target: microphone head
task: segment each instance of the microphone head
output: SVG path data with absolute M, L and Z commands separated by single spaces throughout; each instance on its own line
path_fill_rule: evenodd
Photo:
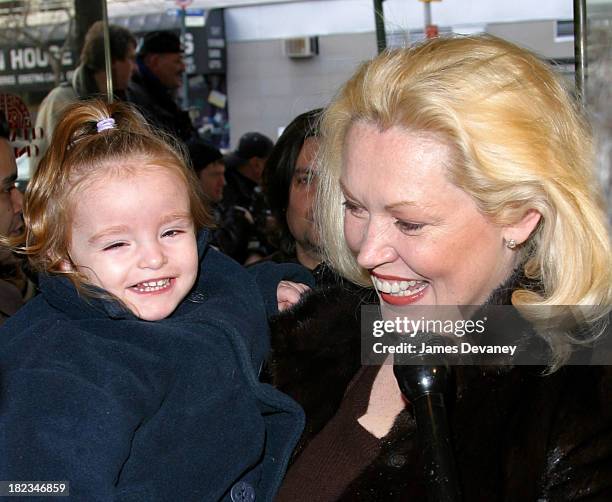
M 398 382 L 400 389 L 407 399 L 413 402 L 417 399 L 428 394 L 446 394 L 451 377 L 450 366 L 457 361 L 457 356 L 425 353 L 418 353 L 414 354 L 403 354 L 395 357 L 394 374 Z M 417 338 L 420 342 L 431 345 L 444 346 L 451 346 L 455 344 L 453 339 L 449 337 L 427 332 L 419 332 Z
M 444 366 L 434 366 L 426 365 L 422 366 L 412 365 L 394 365 L 393 371 L 401 391 L 408 400 L 412 402 L 428 394 L 438 394 L 445 395 L 448 389 L 450 378 L 450 371 Z

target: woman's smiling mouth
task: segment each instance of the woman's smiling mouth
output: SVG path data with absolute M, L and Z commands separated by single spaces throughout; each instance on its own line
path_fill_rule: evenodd
M 383 276 L 371 273 L 371 279 L 376 289 L 380 294 L 381 298 L 386 302 L 393 305 L 405 305 L 414 303 L 424 296 L 426 288 L 430 285 L 427 281 L 412 279 L 405 279 L 388 276 Z

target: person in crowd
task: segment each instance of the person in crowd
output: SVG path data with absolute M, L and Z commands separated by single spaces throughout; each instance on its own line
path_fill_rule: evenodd
M 188 150 L 192 166 L 199 180 L 202 192 L 212 214 L 216 228 L 212 231 L 211 244 L 223 252 L 228 254 L 242 243 L 246 246 L 251 233 L 251 223 L 242 217 L 242 211 L 224 211 L 221 204 L 224 188 L 226 184 L 225 177 L 225 166 L 222 153 L 213 145 L 199 138 L 194 138 L 187 143 Z
M 183 77 L 186 67 L 183 58 L 183 49 L 178 35 L 170 31 L 154 31 L 146 34 L 137 55 L 137 70 L 132 77 L 129 87 L 128 96 L 129 101 L 136 105 L 150 123 L 181 141 L 186 142 L 197 135 L 188 113 L 180 108 L 176 101 L 176 91 L 181 87 Z
M 228 223 L 223 226 L 227 229 L 236 229 L 235 234 L 231 236 L 222 244 L 221 249 L 230 256 L 241 263 L 248 263 L 256 261 L 270 254 L 273 249 L 269 237 L 273 227 L 267 206 L 261 188 L 262 176 L 265 164 L 274 145 L 271 139 L 264 135 L 256 132 L 249 132 L 241 136 L 237 149 L 225 158 L 227 186 L 224 191 L 222 205 L 224 213 L 223 220 Z
M 26 255 L 41 274 L 40 293 L 0 329 L 3 407 L 0 411 L 0 444 L 4 454 L 0 477 L 9 480 L 69 480 L 70 496 L 78 500 L 235 500 L 239 497 L 272 501 L 303 423 L 302 411 L 294 401 L 257 379 L 268 345 L 266 316 L 294 304 L 307 287 L 284 279 L 309 279 L 296 266 L 265 264 L 249 272 L 206 244 L 209 221 L 193 171 L 188 169 L 179 151 L 163 140 L 128 104 L 97 101 L 78 104 L 68 109 L 57 127 L 54 141 L 29 185 L 25 200 L 25 233 L 11 241 L 14 248 Z
M 43 129 L 43 137 L 38 141 L 39 151 L 38 155 L 41 159 L 49 145 L 55 127 L 65 108 L 76 101 L 92 98 L 106 94 L 107 81 L 104 42 L 104 26 L 101 20 L 91 26 L 86 34 L 80 56 L 80 62 L 74 72 L 70 81 L 61 84 L 53 89 L 42 101 L 37 114 L 35 126 Z M 113 93 L 115 97 L 122 100 L 126 100 L 126 91 L 135 67 L 135 54 L 137 42 L 135 38 L 129 30 L 123 27 L 115 25 L 109 25 L 109 31 Z
M 225 160 L 228 171 L 228 178 L 232 180 L 230 186 L 231 190 L 227 195 L 229 202 L 239 204 L 251 198 L 254 187 L 261 185 L 265 164 L 272 150 L 274 143 L 269 137 L 257 132 L 247 132 L 241 136 L 237 149 L 227 156 Z
M 189 141 L 187 145 L 191 164 L 198 178 L 201 188 L 206 199 L 212 206 L 220 203 L 223 197 L 224 188 L 226 184 L 225 177 L 225 166 L 222 153 L 213 145 L 201 139 L 197 138 Z
M 412 307 L 509 305 L 520 310 L 529 326 L 528 340 L 549 356 L 546 366 L 456 366 L 447 398 L 450 439 L 463 500 L 609 500 L 612 496 L 612 435 L 611 366 L 569 366 L 579 347 L 609 335 L 612 275 L 610 241 L 594 169 L 594 155 L 589 128 L 581 112 L 551 68 L 528 51 L 492 36 L 436 38 L 410 48 L 386 51 L 360 67 L 326 109 L 322 122 L 318 167 L 317 218 L 321 223 L 321 248 L 330 265 L 357 284 L 375 286 L 383 318 L 393 320 L 393 311 L 403 312 Z M 338 386 L 342 399 L 335 408 L 310 402 L 305 412 L 323 425 L 305 438 L 279 492 L 278 501 L 404 501 L 427 499 L 424 457 L 411 405 L 400 391 L 391 365 L 363 366 L 351 380 L 327 381 L 329 387 Z M 319 360 L 342 365 L 355 344 L 339 344 L 333 336 L 304 347 L 299 357 L 309 362 L 313 375 L 300 386 L 280 385 L 302 401 L 314 390 Z M 570 309 L 562 308 L 551 318 L 548 306 L 583 305 L 580 337 Z M 276 368 L 288 372 L 295 359 L 278 359 Z M 489 330 L 480 335 L 492 340 L 495 333 Z M 550 330 L 551 321 L 562 330 Z
M 315 161 L 319 139 L 317 123 L 322 110 L 316 109 L 297 116 L 285 129 L 274 146 L 266 163 L 263 175 L 263 186 L 265 195 L 273 216 L 277 220 L 279 248 L 270 258 L 279 262 L 297 262 L 313 271 L 322 261 L 319 246 L 319 240 L 313 217 L 316 180 Z
M 316 191 L 317 171 L 316 157 L 320 140 L 318 126 L 322 109 L 315 109 L 297 116 L 285 129 L 274 146 L 266 163 L 262 178 L 265 197 L 278 228 L 275 240 L 279 249 L 265 258 L 280 263 L 292 262 L 300 264 L 312 271 L 318 286 L 341 285 L 343 289 L 353 289 L 364 293 L 363 288 L 354 286 L 332 271 L 323 261 L 319 241 L 319 231 L 314 220 L 314 203 Z
M 17 168 L 12 146 L 10 140 L 8 124 L 3 113 L 0 113 L 0 180 L 2 184 L 2 190 L 0 196 L 0 237 L 8 237 L 17 235 L 21 232 L 23 225 L 22 215 L 23 197 L 16 185 L 17 175 Z M 24 300 L 32 296 L 33 292 L 32 284 L 25 275 L 18 259 L 9 250 L 3 249 L 0 252 L 0 324 L 17 311 L 23 304 Z
M 361 305 L 374 303 L 376 298 L 371 290 L 353 284 L 341 277 L 322 261 L 317 227 L 314 221 L 314 198 L 316 191 L 316 157 L 319 141 L 318 123 L 322 110 L 316 109 L 299 115 L 286 127 L 273 148 L 264 170 L 264 191 L 280 229 L 279 250 L 266 258 L 280 263 L 291 262 L 298 263 L 311 270 L 317 287 L 303 297 L 298 305 L 272 318 L 270 323 L 272 352 L 268 362 L 268 374 L 274 374 L 275 384 L 291 392 L 296 391 L 294 395 L 308 412 L 304 438 L 323 426 L 319 417 L 335 408 L 342 398 L 340 381 L 348 383 L 359 369 L 361 360 L 359 348 Z M 326 350 L 331 339 L 336 344 L 352 348 L 344 356 L 342 365 L 336 360 L 320 359 L 315 370 L 312 364 L 313 357 L 303 358 L 301 354 L 307 353 L 319 346 Z M 307 394 L 298 393 L 301 388 L 309 389 Z M 330 381 L 336 382 L 335 386 L 329 386 Z M 297 452 L 302 448 L 298 443 Z

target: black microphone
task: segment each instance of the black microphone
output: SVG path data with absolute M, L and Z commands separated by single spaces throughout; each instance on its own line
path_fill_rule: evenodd
M 444 397 L 448 390 L 450 381 L 450 373 L 446 365 L 437 360 L 437 364 L 427 364 L 427 357 L 412 355 L 409 360 L 394 363 L 394 374 L 404 396 L 412 403 L 416 420 L 418 440 L 423 453 L 424 469 L 428 498 L 429 502 L 457 502 L 461 500 L 461 496 L 450 434 Z M 443 338 L 439 336 L 426 334 L 429 342 Z

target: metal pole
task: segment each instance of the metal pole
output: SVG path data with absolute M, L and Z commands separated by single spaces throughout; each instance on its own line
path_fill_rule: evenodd
M 373 0 L 374 4 L 375 22 L 376 30 L 377 48 L 379 53 L 385 50 L 386 46 L 386 39 L 384 18 L 383 5 L 383 0 Z
M 432 23 L 432 17 L 431 2 L 436 1 L 442 1 L 440 0 L 419 0 L 424 3 L 424 30 L 425 38 L 429 39 L 432 38 L 436 38 L 439 34 L 438 26 Z
M 587 65 L 587 27 L 586 4 L 586 0 L 574 0 L 573 4 L 574 14 L 574 28 L 575 62 L 575 78 L 576 94 L 579 100 L 586 105 L 586 87 Z
M 429 1 L 426 1 L 424 5 L 424 10 L 425 30 L 423 31 L 426 31 L 427 27 L 431 25 L 432 24 L 431 9 L 431 5 Z
M 183 109 L 188 110 L 189 106 L 188 85 L 188 80 L 187 71 L 184 71 L 182 77 L 183 104 Z M 183 45 L 185 44 L 186 36 L 186 7 L 182 6 L 180 13 L 181 25 L 181 40 Z
M 106 76 L 106 89 L 107 99 L 109 104 L 113 104 L 113 92 L 112 69 L 109 28 L 107 6 L 106 0 L 101 0 L 102 4 L 103 23 L 104 39 L 105 66 Z

